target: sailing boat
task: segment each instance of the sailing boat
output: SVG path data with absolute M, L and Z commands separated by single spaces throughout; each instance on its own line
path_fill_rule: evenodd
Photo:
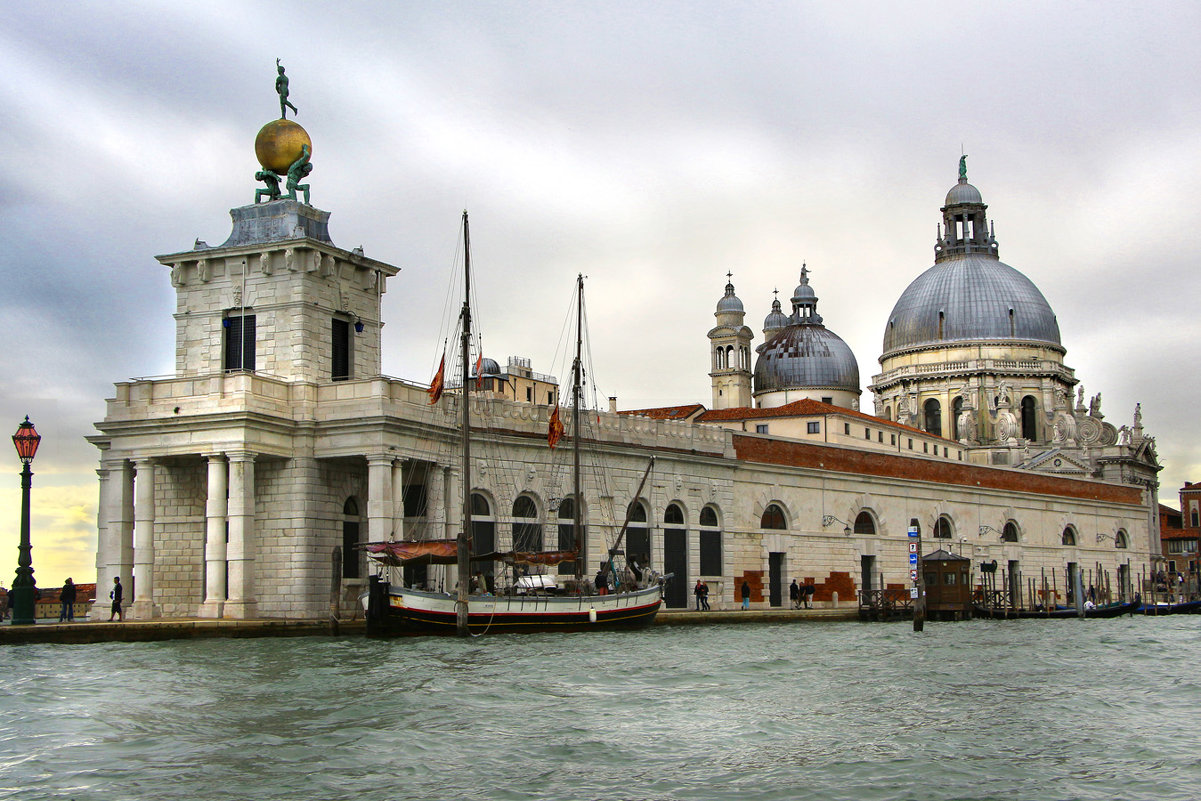
M 368 543 L 367 555 L 379 564 L 391 567 L 437 564 L 456 564 L 458 580 L 454 594 L 393 585 L 379 575 L 372 576 L 366 599 L 368 636 L 385 636 L 416 633 L 476 635 L 488 632 L 571 630 L 642 626 L 651 623 L 661 607 L 664 584 L 671 576 L 661 576 L 648 569 L 636 572 L 617 563 L 623 553 L 619 545 L 628 525 L 627 518 L 599 573 L 613 586 L 613 592 L 599 591 L 579 576 L 581 543 L 580 416 L 583 278 L 578 278 L 577 338 L 573 374 L 573 550 L 472 554 L 471 457 L 471 384 L 464 366 L 461 397 L 462 501 L 462 529 L 454 540 Z M 515 579 L 509 587 L 489 594 L 482 585 L 478 594 L 470 593 L 471 562 L 500 561 L 523 568 L 526 574 Z M 461 316 L 461 365 L 470 364 L 471 322 L 470 295 L 470 244 L 467 211 L 463 213 L 465 293 Z M 530 567 L 555 565 L 574 561 L 577 571 L 574 594 L 559 594 L 553 577 L 529 573 Z M 635 494 L 640 495 L 651 470 L 649 465 Z

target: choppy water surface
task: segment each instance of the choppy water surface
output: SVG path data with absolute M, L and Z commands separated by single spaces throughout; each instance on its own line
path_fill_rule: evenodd
M 0 798 L 209 799 L 737 799 L 1192 799 L 1201 797 L 1195 720 L 1201 707 L 1201 616 L 1088 621 L 985 621 L 928 625 L 919 635 L 907 624 L 809 624 L 660 628 L 634 633 L 500 636 L 470 640 L 427 638 L 387 641 L 340 638 L 182 641 L 146 644 L 6 646 L 0 653 Z

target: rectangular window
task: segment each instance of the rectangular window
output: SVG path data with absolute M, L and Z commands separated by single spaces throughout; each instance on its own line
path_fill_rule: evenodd
M 943 456 L 944 458 L 948 457 L 948 448 L 947 446 L 943 446 Z
M 811 421 L 807 423 L 807 433 L 812 434 L 820 434 L 820 422 L 815 421 Z
M 526 387 L 526 401 L 533 403 L 533 387 Z
M 923 452 L 925 453 L 929 453 L 929 443 L 925 442 L 923 442 Z
M 547 391 L 547 405 L 550 406 L 554 405 L 554 396 L 552 391 Z
M 844 423 L 844 435 L 850 435 L 850 424 L 848 423 Z
M 878 441 L 879 443 L 883 443 L 883 432 L 881 431 L 879 432 L 878 433 Z
M 870 429 L 866 428 L 865 429 L 865 434 L 864 432 L 865 439 L 869 440 L 871 439 L 870 434 Z
M 1171 540 L 1169 543 L 1168 552 L 1171 554 L 1179 554 L 1183 553 L 1183 541 L 1179 540 Z
M 350 376 L 350 325 L 349 321 L 334 318 L 331 322 L 331 377 L 333 381 L 347 380 Z
M 757 434 L 768 434 L 768 424 L 756 424 L 755 428 Z
M 944 574 L 944 586 L 951 586 L 956 585 L 957 581 L 957 577 L 955 573 L 948 572 Z
M 228 316 L 223 319 L 225 340 L 224 355 L 224 370 L 255 370 L 255 339 L 256 319 L 255 315 L 249 314 L 238 316 Z
M 709 576 L 718 576 L 723 575 L 722 562 L 722 536 L 720 531 L 708 531 L 702 530 L 699 534 L 699 569 L 700 575 Z
M 890 434 L 890 445 L 896 446 L 896 435 L 894 434 Z
M 828 405 L 833 405 L 832 398 L 833 397 L 822 397 L 821 402 Z
M 908 438 L 908 449 L 913 450 L 913 442 L 912 438 Z

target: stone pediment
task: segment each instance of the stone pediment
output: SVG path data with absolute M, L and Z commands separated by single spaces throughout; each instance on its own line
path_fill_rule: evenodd
M 1092 469 L 1087 461 L 1077 455 L 1068 453 L 1061 449 L 1056 448 L 1039 453 L 1023 463 L 1021 467 L 1029 471 L 1062 475 L 1091 475 Z

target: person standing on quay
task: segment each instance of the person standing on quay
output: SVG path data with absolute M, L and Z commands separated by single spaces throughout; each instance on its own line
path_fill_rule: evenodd
M 708 600 L 709 594 L 709 587 L 707 583 L 702 583 L 702 591 L 701 600 L 703 611 L 712 611 Z
M 742 610 L 749 610 L 749 605 L 751 593 L 749 584 L 744 578 L 744 580 L 741 586 Z
M 794 610 L 800 608 L 800 604 L 799 602 L 801 590 L 795 578 L 794 578 L 789 588 L 791 605 Z
M 696 611 L 702 611 L 703 603 L 704 587 L 703 583 L 699 578 L 694 588 L 694 593 L 696 600 Z
M 110 592 L 110 597 L 112 601 L 110 616 L 110 622 L 116 617 L 123 623 L 123 613 L 122 609 L 123 591 L 119 576 L 115 576 L 113 589 Z
M 72 579 L 68 577 L 60 592 L 61 607 L 59 621 L 73 622 L 74 618 L 74 605 L 76 601 L 77 591 Z

